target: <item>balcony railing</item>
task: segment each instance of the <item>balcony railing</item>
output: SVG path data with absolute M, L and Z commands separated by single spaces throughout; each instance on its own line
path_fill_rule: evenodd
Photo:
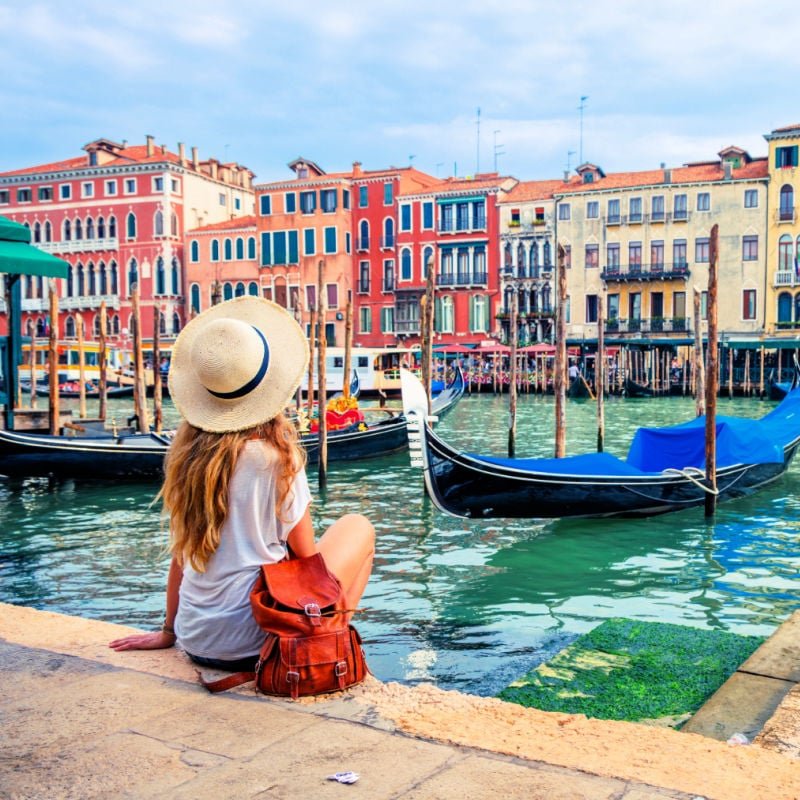
M 649 216 L 649 221 L 652 223 L 662 223 L 666 221 L 666 215 L 664 211 L 656 211 L 652 212 Z
M 472 220 L 472 224 L 468 221 L 459 221 L 453 222 L 439 221 L 437 228 L 438 233 L 454 233 L 452 232 L 465 233 L 486 229 L 486 217 L 482 217 Z
M 778 222 L 788 222 L 793 223 L 796 219 L 795 207 L 789 207 L 779 208 L 775 213 L 775 220 Z
M 548 280 L 552 277 L 553 265 L 540 266 L 542 267 L 520 269 L 512 266 L 503 267 L 502 276 L 507 279 L 521 279 Z
M 394 325 L 396 333 L 411 334 L 416 334 L 420 332 L 420 320 L 398 320 L 396 317 Z
M 800 279 L 796 274 L 794 270 L 779 270 L 775 273 L 774 286 L 778 287 L 785 286 L 793 286 L 800 283 Z
M 369 250 L 369 236 L 365 237 L 357 237 L 356 248 L 358 252 L 364 252 Z
M 380 245 L 381 249 L 390 249 L 394 248 L 395 244 L 395 235 L 382 236 L 380 240 Z
M 394 276 L 384 276 L 382 284 L 382 292 L 393 292 L 395 288 L 395 283 Z
M 606 265 L 601 272 L 601 279 L 609 282 L 642 281 L 659 280 L 686 279 L 691 275 L 686 262 L 648 264 Z
M 119 239 L 116 237 L 99 238 L 52 242 L 45 242 L 35 243 L 35 246 L 47 253 L 72 253 L 95 252 L 119 249 Z
M 654 317 L 647 319 L 638 318 L 618 319 L 610 319 L 605 322 L 604 328 L 607 333 L 632 334 L 647 333 L 685 333 L 690 330 L 689 318 L 683 317 Z
M 436 276 L 437 285 L 444 286 L 456 286 L 485 285 L 488 280 L 488 272 L 471 272 L 446 273 L 438 273 Z
M 621 225 L 621 218 L 619 214 L 611 214 L 606 217 L 605 221 L 607 225 Z
M 357 284 L 357 294 L 369 294 L 370 288 L 370 283 L 369 279 L 360 279 Z
M 543 318 L 553 317 L 555 314 L 555 308 L 548 305 L 536 309 L 526 310 L 520 310 L 518 313 L 520 321 Z M 510 309 L 503 307 L 497 310 L 496 318 L 503 321 L 509 321 L 511 314 Z

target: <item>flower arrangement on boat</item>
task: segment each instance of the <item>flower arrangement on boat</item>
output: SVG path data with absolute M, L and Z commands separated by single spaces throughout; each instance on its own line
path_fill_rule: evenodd
M 342 430 L 356 424 L 364 423 L 363 413 L 359 410 L 357 399 L 351 396 L 347 397 L 341 395 L 328 401 L 326 408 L 326 426 L 329 431 Z M 318 420 L 312 420 L 310 427 L 311 432 L 317 432 L 319 428 Z

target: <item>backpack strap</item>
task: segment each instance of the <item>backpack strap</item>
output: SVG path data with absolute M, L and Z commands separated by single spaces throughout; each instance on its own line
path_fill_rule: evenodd
M 196 670 L 199 682 L 211 693 L 217 693 L 225 691 L 255 680 L 256 676 L 256 672 L 243 672 L 235 673 L 214 681 L 206 681 L 199 670 Z

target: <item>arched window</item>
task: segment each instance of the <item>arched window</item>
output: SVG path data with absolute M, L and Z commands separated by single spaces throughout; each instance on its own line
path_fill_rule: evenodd
M 487 280 L 486 257 L 485 247 L 479 246 L 474 249 L 473 256 L 473 280 L 477 283 L 485 283 Z
M 232 241 L 229 237 L 224 240 L 224 261 L 231 261 L 233 257 L 232 246 Z
M 441 298 L 441 316 L 440 331 L 447 333 L 453 333 L 454 327 L 453 298 L 450 295 L 446 295 Z
M 165 335 L 167 334 L 166 315 L 162 312 L 159 316 L 159 330 L 160 334 Z
M 180 286 L 179 263 L 177 257 L 173 257 L 171 263 L 171 292 L 174 296 L 180 294 Z
M 26 322 L 25 327 L 25 335 L 33 339 L 35 329 L 34 325 L 35 325 L 33 318 L 29 318 Z
M 85 225 L 85 238 L 88 240 L 93 240 L 95 237 L 95 232 L 93 219 L 91 217 L 87 217 Z
M 504 250 L 504 256 L 503 261 L 506 272 L 512 273 L 513 269 L 513 260 L 512 247 L 510 243 L 506 243 Z
M 530 271 L 531 277 L 539 277 L 539 249 L 538 245 L 535 241 L 531 247 L 529 258 Z
M 131 212 L 127 215 L 126 222 L 126 234 L 128 239 L 135 239 L 137 226 L 136 222 L 136 218 L 135 213 Z
M 75 321 L 72 315 L 68 315 L 65 320 L 65 338 L 74 338 L 76 334 Z
M 113 316 L 112 325 L 112 330 L 113 334 L 118 335 L 120 334 L 120 318 L 118 314 Z
M 163 258 L 159 256 L 156 262 L 156 282 L 155 293 L 162 295 L 166 293 L 165 282 L 165 271 Z
M 247 259 L 256 259 L 256 241 L 255 237 L 249 237 L 247 244 Z
M 236 238 L 235 248 L 236 260 L 244 260 L 244 240 L 240 237 Z
M 473 296 L 472 301 L 470 327 L 473 332 L 488 332 L 488 319 L 485 296 L 479 294 Z
M 118 271 L 116 262 L 112 260 L 110 267 L 110 293 L 114 295 L 118 294 Z
M 116 238 L 117 235 L 116 220 L 115 216 L 110 216 L 108 223 L 108 234 L 109 238 Z
M 171 234 L 174 238 L 178 236 L 178 221 L 176 213 L 173 211 L 171 214 Z
M 44 242 L 52 242 L 52 226 L 50 222 L 46 220 L 44 228 Z
M 42 242 L 41 241 L 42 228 L 41 225 L 38 221 L 34 223 L 33 230 L 33 242 L 36 243 Z
M 80 219 L 75 219 L 73 227 L 73 234 L 76 241 L 83 239 L 82 224 Z
M 108 295 L 108 279 L 105 262 L 101 261 L 98 266 L 99 278 L 99 293 L 102 295 Z
M 518 273 L 520 277 L 525 277 L 527 264 L 526 263 L 526 255 L 525 248 L 522 242 L 519 242 L 517 249 L 517 255 Z
M 384 241 L 382 242 L 382 246 L 388 248 L 394 247 L 394 220 L 391 218 L 386 218 L 384 222 Z
M 192 240 L 190 247 L 190 257 L 192 262 L 195 263 L 199 262 L 199 242 L 196 240 Z
M 220 260 L 220 252 L 219 241 L 216 239 L 212 239 L 211 244 L 210 256 L 211 260 L 215 262 Z
M 787 184 L 781 187 L 779 199 L 779 220 L 792 220 L 794 216 L 793 187 Z
M 235 288 L 235 296 L 238 297 L 244 296 L 246 292 L 245 287 L 243 282 L 237 282 Z
M 230 283 L 226 282 L 223 286 L 223 300 L 229 300 L 233 298 L 233 288 Z
M 136 258 L 131 258 L 129 263 L 128 276 L 128 292 L 130 296 L 132 290 L 132 286 L 138 282 L 138 266 Z
M 427 279 L 429 265 L 433 267 L 434 252 L 432 247 L 426 246 L 423 250 L 421 274 L 423 279 Z
M 100 330 L 100 314 L 95 314 L 93 317 L 93 334 L 95 339 L 99 339 L 101 331 Z
M 96 293 L 96 278 L 95 267 L 92 261 L 88 266 L 88 294 L 93 297 Z
M 404 248 L 401 252 L 401 280 L 411 281 L 412 277 L 412 256 L 410 248 Z
M 72 232 L 71 223 L 69 219 L 64 219 L 63 224 L 62 241 L 71 241 L 72 237 Z
M 163 214 L 161 210 L 157 210 L 154 216 L 154 236 L 164 236 L 164 219 Z
M 76 274 L 77 272 L 77 293 L 79 297 L 83 297 L 85 294 L 85 285 L 84 268 L 80 261 L 77 265 Z
M 543 248 L 543 267 L 547 268 L 552 266 L 552 262 L 551 247 L 549 241 L 545 241 Z
M 788 323 L 792 321 L 792 295 L 788 292 L 781 292 L 778 297 L 777 319 L 778 323 Z
M 359 227 L 359 240 L 357 244 L 357 250 L 369 250 L 369 224 L 367 220 L 361 220 Z
M 174 311 L 172 319 L 172 333 L 177 335 L 181 329 L 181 322 L 179 314 Z
M 255 282 L 250 282 L 248 286 L 248 291 L 249 295 L 255 296 L 259 296 L 259 285 Z
M 795 323 L 800 322 L 800 292 L 795 294 L 794 301 L 794 319 Z
M 793 264 L 793 246 L 792 237 L 788 234 L 783 234 L 779 239 L 778 247 L 779 253 L 778 272 L 792 272 Z
M 190 290 L 190 308 L 192 313 L 195 314 L 200 313 L 201 309 L 201 303 L 200 286 L 196 283 L 192 283 Z
M 68 264 L 67 269 L 67 291 L 66 296 L 70 297 L 74 296 L 74 277 L 73 268 L 72 264 Z
M 106 239 L 106 230 L 105 221 L 104 217 L 100 216 L 97 221 L 97 239 Z
M 47 325 L 44 317 L 38 317 L 36 325 L 36 333 L 37 337 L 43 337 L 48 335 Z

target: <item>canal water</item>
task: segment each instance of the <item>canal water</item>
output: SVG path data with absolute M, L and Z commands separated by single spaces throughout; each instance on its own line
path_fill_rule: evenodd
M 714 522 L 706 523 L 700 508 L 644 520 L 531 521 L 527 520 L 468 521 L 441 515 L 423 495 L 421 473 L 410 467 L 407 453 L 354 465 L 330 464 L 328 491 L 314 494 L 313 517 L 319 530 L 345 512 L 360 511 L 372 518 L 378 534 L 375 569 L 362 604 L 368 610 L 356 620 L 365 640 L 370 667 L 379 678 L 409 683 L 426 682 L 477 694 L 492 694 L 606 618 L 620 616 L 767 636 L 800 602 L 800 474 L 795 466 L 783 479 L 752 497 L 721 504 Z M 160 625 L 167 565 L 165 525 L 153 500 L 158 487 L 146 484 L 104 484 L 34 479 L 13 482 L 0 477 L 0 601 L 149 628 Z M 462 449 L 503 455 L 507 439 L 507 398 L 477 395 L 465 398 L 439 428 L 444 437 Z M 613 399 L 607 403 L 606 450 L 624 455 L 635 426 L 675 423 L 693 417 L 693 402 L 690 398 Z M 522 396 L 518 410 L 518 456 L 546 456 L 553 450 L 553 398 Z M 571 401 L 568 405 L 568 453 L 592 450 L 596 443 L 595 405 Z M 721 399 L 719 412 L 759 417 L 773 404 L 753 399 Z M 128 406 L 117 407 L 119 423 L 129 413 Z M 175 421 L 175 410 L 167 409 L 167 420 Z

